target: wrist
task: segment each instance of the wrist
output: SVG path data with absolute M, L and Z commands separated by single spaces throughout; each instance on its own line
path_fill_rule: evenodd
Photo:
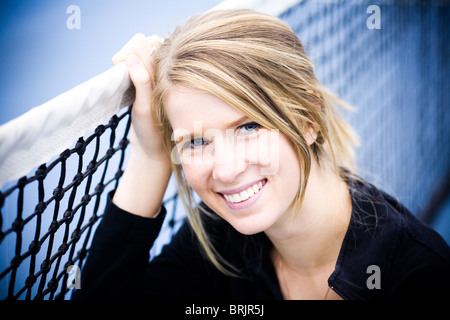
M 145 217 L 154 217 L 158 214 L 161 207 L 163 198 L 171 175 L 171 168 L 169 158 L 164 156 L 156 157 L 150 157 L 143 153 L 137 150 L 132 150 L 130 156 L 127 166 L 114 195 L 113 201 L 116 206 L 128 212 Z

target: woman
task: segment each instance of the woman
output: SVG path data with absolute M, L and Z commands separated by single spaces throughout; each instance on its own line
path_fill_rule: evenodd
M 138 34 L 114 56 L 113 63 L 126 61 L 130 76 L 136 88 L 136 98 L 132 111 L 131 154 L 126 170 L 116 191 L 111 195 L 103 220 L 98 228 L 83 272 L 81 289 L 76 292 L 78 298 L 113 298 L 202 299 L 383 299 L 413 296 L 440 296 L 449 283 L 450 249 L 440 236 L 417 220 L 401 204 L 354 174 L 353 145 L 358 142 L 351 129 L 334 108 L 347 106 L 329 93 L 315 78 L 312 65 L 296 35 L 279 19 L 248 10 L 212 11 L 191 19 L 162 42 L 155 36 L 148 38 Z M 162 200 L 172 171 L 177 179 L 179 193 L 187 212 L 188 220 L 161 254 L 149 263 L 149 250 L 158 234 L 165 214 Z M 192 190 L 201 198 L 202 204 L 196 205 Z

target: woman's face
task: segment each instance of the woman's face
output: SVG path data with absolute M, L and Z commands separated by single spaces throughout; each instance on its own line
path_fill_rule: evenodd
M 173 155 L 178 152 L 179 158 L 172 156 L 173 161 L 180 161 L 186 180 L 202 200 L 215 212 L 243 234 L 253 234 L 267 230 L 286 214 L 299 188 L 300 178 L 299 160 L 292 146 L 286 137 L 277 131 L 264 128 L 249 119 L 241 113 L 213 95 L 185 87 L 175 86 L 166 97 L 166 111 L 173 130 L 172 138 L 176 144 L 176 150 L 171 151 Z

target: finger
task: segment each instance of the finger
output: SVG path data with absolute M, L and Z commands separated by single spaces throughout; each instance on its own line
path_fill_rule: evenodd
M 155 50 L 156 50 L 162 45 L 162 40 L 157 35 L 153 35 L 147 38 L 146 36 L 141 33 L 137 33 L 112 57 L 112 61 L 114 65 L 115 65 L 125 60 L 127 56 L 131 54 L 135 54 L 139 56 L 144 63 L 147 64 L 152 62 L 149 58 Z
M 143 63 L 143 64 L 149 73 L 153 74 L 154 62 L 154 58 L 153 54 L 158 48 L 157 44 L 156 43 L 152 43 L 145 38 L 136 43 L 135 46 L 136 51 L 134 52 L 139 58 Z
M 135 45 L 137 41 L 141 38 L 145 38 L 146 37 L 142 34 L 138 33 L 139 34 L 136 34 L 112 57 L 112 61 L 114 65 L 115 65 L 121 62 L 125 61 L 126 57 L 135 51 Z
M 150 44 L 158 49 L 159 49 L 164 41 L 165 40 L 157 35 L 152 35 L 148 37 L 147 38 L 147 39 Z
M 130 78 L 137 90 L 144 92 L 148 91 L 150 92 L 152 88 L 152 75 L 148 72 L 143 63 L 138 56 L 134 54 L 129 54 L 126 59 L 127 66 L 129 73 Z
M 133 83 L 135 87 L 136 92 L 135 96 L 135 100 L 133 104 L 132 115 L 133 120 L 138 127 L 140 122 L 142 126 L 142 119 L 147 119 L 150 115 L 151 94 L 153 89 L 153 75 L 149 73 L 145 67 L 140 59 L 135 55 L 132 54 L 127 57 L 126 61 L 129 73 L 130 78 Z
M 136 40 L 136 52 L 135 52 L 144 64 L 150 74 L 153 75 L 154 65 L 154 57 L 153 53 L 161 47 L 162 43 L 160 37 L 156 35 L 151 36 L 146 38 L 138 37 Z
M 153 84 L 154 78 L 154 57 L 153 53 L 161 47 L 162 43 L 160 37 L 156 35 L 153 35 L 144 39 L 139 36 L 136 40 L 136 54 L 139 58 L 147 70 L 148 74 L 149 74 L 151 83 L 151 87 L 153 88 L 154 82 Z

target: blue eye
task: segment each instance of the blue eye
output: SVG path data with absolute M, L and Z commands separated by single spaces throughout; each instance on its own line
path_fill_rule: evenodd
M 194 138 L 196 139 L 192 139 L 186 143 L 183 147 L 184 148 L 194 148 L 203 146 L 207 144 L 207 140 L 206 142 L 203 138 Z
M 260 125 L 256 123 L 253 122 L 245 124 L 240 127 L 243 132 L 246 133 L 250 133 L 259 129 L 260 127 L 261 129 L 261 125 Z
M 202 138 L 197 138 L 192 140 L 191 141 L 191 146 L 195 146 L 194 147 L 198 146 L 202 146 L 205 142 Z

